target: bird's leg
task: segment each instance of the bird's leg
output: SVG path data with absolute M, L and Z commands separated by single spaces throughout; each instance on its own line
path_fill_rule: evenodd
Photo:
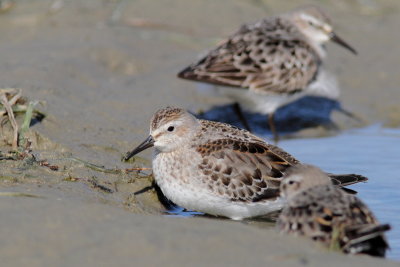
M 243 125 L 245 129 L 251 132 L 251 129 L 245 117 L 244 116 L 244 115 L 240 106 L 238 103 L 234 103 L 233 106 L 233 108 L 239 119 Z
M 268 124 L 271 132 L 273 136 L 273 141 L 274 139 L 275 144 L 278 143 L 279 139 L 279 137 L 278 133 L 276 129 L 274 118 L 274 113 L 272 113 L 268 115 Z
M 359 123 L 364 123 L 365 121 L 361 118 L 353 113 L 341 107 L 339 107 L 338 110 L 340 112 L 352 119 L 353 119 Z
M 322 124 L 322 126 L 325 130 L 332 131 L 336 131 L 336 132 L 340 131 L 340 127 L 334 122 L 332 121 L 330 121 L 327 123 Z
M 152 186 L 147 186 L 133 193 L 134 196 L 135 194 L 135 196 L 149 191 L 155 189 L 154 185 L 150 185 Z

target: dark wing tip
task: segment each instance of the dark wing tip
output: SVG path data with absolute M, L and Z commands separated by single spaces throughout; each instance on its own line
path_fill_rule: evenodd
M 342 175 L 347 177 L 350 178 L 348 179 L 353 181 L 353 183 L 364 182 L 368 181 L 368 178 L 362 175 L 356 174 L 345 174 L 347 175 Z M 351 182 L 350 180 L 349 182 Z
M 219 81 L 207 75 L 200 75 L 195 73 L 196 67 L 197 66 L 188 66 L 188 67 L 184 69 L 177 74 L 177 77 L 182 79 L 212 84 L 217 85 L 228 86 L 237 87 L 241 87 L 238 85 L 232 84 L 225 82 Z
M 189 66 L 178 72 L 177 77 L 182 79 L 193 80 L 198 80 L 198 75 L 195 74 L 194 70 L 195 70 L 193 66 Z
M 343 248 L 346 253 L 359 253 L 371 255 L 371 256 L 384 257 L 386 253 L 386 250 L 390 248 L 383 233 L 391 229 L 391 226 L 388 224 L 384 224 L 380 225 L 367 225 L 363 227 L 356 226 L 347 228 L 346 235 L 350 242 L 346 245 Z
M 352 195 L 356 195 L 358 192 L 354 190 L 344 187 L 341 187 L 340 189 L 347 193 Z
M 344 186 L 345 186 L 361 182 L 365 182 L 368 181 L 368 178 L 364 176 L 356 174 L 341 174 L 337 175 L 333 174 L 329 174 L 330 178 L 331 176 L 332 181 L 335 185 Z
M 191 72 L 191 68 L 190 66 L 185 68 L 184 69 L 179 72 L 178 71 L 177 77 L 179 78 L 186 79 L 187 74 L 190 72 Z
M 264 200 L 268 200 L 275 199 L 280 196 L 280 191 L 279 189 L 271 188 L 266 189 L 263 193 L 256 196 L 250 201 L 255 202 L 259 202 Z
M 358 180 L 355 182 L 365 182 L 369 180 L 368 178 L 362 175 L 356 174 L 352 174 L 348 175 L 351 176 L 355 178 L 356 179 Z
M 392 228 L 390 224 L 384 224 L 377 226 L 375 229 L 375 231 L 383 232 L 391 230 Z

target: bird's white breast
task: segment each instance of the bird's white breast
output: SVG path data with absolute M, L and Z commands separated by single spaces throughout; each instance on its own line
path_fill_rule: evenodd
M 259 216 L 267 214 L 282 208 L 283 203 L 281 199 L 271 201 L 252 203 L 233 201 L 225 197 L 220 196 L 209 190 L 207 186 L 201 181 L 197 166 L 200 155 L 196 153 L 188 153 L 186 154 L 173 152 L 171 153 L 156 153 L 153 158 L 153 171 L 155 179 L 160 188 L 165 196 L 176 204 L 187 209 L 202 212 L 213 215 L 222 216 L 237 220 L 249 217 Z

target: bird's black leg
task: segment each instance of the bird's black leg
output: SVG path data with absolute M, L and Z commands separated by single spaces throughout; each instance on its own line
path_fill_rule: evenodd
M 245 129 L 251 132 L 251 129 L 245 117 L 244 116 L 244 115 L 240 106 L 238 103 L 234 103 L 233 106 L 233 108 L 239 119 L 243 125 Z
M 268 115 L 268 124 L 271 132 L 273 136 L 273 139 L 275 143 L 278 143 L 279 139 L 279 137 L 278 133 L 276 129 L 274 118 L 274 113 L 272 113 Z
M 355 114 L 341 107 L 340 106 L 337 110 L 350 118 L 358 122 L 359 123 L 364 123 L 364 120 Z

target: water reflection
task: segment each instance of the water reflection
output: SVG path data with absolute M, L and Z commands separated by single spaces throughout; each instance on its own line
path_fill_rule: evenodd
M 335 129 L 335 125 L 331 118 L 331 113 L 334 111 L 341 111 L 342 109 L 340 102 L 328 98 L 313 96 L 306 96 L 277 110 L 275 114 L 275 124 L 280 136 L 293 133 L 306 128 L 322 125 L 330 129 Z M 240 120 L 232 105 L 225 105 L 223 106 L 213 107 L 213 108 L 201 114 L 197 115 L 198 118 L 228 123 L 236 126 L 240 128 L 244 128 L 243 124 Z M 244 116 L 250 126 L 253 133 L 257 135 L 264 135 L 268 134 L 267 138 L 270 138 L 270 131 L 268 128 L 267 115 L 244 112 Z

